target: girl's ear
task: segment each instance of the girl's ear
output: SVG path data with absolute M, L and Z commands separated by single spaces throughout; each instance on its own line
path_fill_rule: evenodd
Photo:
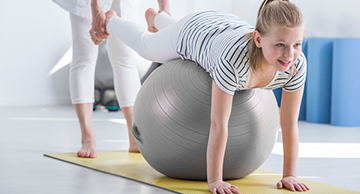
M 256 45 L 256 47 L 261 48 L 261 36 L 259 31 L 257 30 L 255 30 L 253 34 L 253 38 Z

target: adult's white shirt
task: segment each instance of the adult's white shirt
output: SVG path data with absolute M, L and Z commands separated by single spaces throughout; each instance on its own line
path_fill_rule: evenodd
M 53 0 L 53 2 L 55 2 L 57 4 L 62 8 L 67 11 L 75 15 L 91 19 L 92 17 L 90 3 L 91 5 L 91 0 Z M 109 10 L 112 4 L 113 0 L 100 0 L 102 9 L 105 11 Z

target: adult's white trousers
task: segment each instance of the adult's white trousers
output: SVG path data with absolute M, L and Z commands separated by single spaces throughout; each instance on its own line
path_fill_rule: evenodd
M 98 46 L 94 45 L 90 38 L 89 31 L 91 28 L 91 19 L 78 16 L 70 13 L 70 17 L 72 30 L 73 50 L 73 60 L 70 66 L 70 74 L 69 79 L 71 100 L 73 104 L 92 103 L 94 102 L 94 88 L 95 68 L 98 51 Z M 140 88 L 140 81 L 136 64 L 137 59 L 135 51 L 133 50 L 122 41 L 114 35 L 110 35 L 107 42 L 108 46 L 108 53 L 114 76 L 114 85 L 117 98 L 121 107 L 126 107 L 133 106 L 137 94 Z M 138 0 L 114 0 L 111 9 L 115 10 L 123 20 L 135 22 L 136 21 L 138 6 Z

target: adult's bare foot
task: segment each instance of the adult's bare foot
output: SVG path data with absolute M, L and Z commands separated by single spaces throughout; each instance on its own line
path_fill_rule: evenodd
M 134 145 L 130 144 L 129 150 L 128 151 L 132 153 L 140 153 L 140 152 L 136 144 Z
M 78 157 L 92 158 L 96 158 L 97 157 L 96 146 L 96 142 L 93 140 L 89 140 L 85 141 L 82 141 L 82 145 L 81 149 L 77 152 Z
M 159 30 L 155 27 L 154 20 L 155 16 L 159 13 L 157 12 L 152 8 L 150 8 L 145 12 L 145 16 L 147 23 L 148 27 L 148 31 L 154 33 L 158 31 Z

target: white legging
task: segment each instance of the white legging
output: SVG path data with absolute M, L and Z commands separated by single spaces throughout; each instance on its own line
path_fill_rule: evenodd
M 70 66 L 70 75 L 69 80 L 71 100 L 73 104 L 92 103 L 94 102 L 94 86 L 95 68 L 98 52 L 98 47 L 90 40 L 89 31 L 91 28 L 91 19 L 89 19 L 70 14 L 73 44 L 73 60 Z M 116 36 L 110 35 L 108 41 L 108 54 L 112 66 L 114 77 L 114 85 L 117 98 L 121 107 L 126 107 L 133 106 L 136 96 L 140 87 L 140 81 L 136 64 L 136 53 L 119 39 Z M 114 0 L 111 9 L 115 10 L 124 20 L 128 20 L 135 21 L 137 14 L 138 4 L 138 0 Z
M 116 16 L 111 18 L 110 19 L 107 25 L 107 30 L 110 34 L 115 35 L 141 55 L 143 57 L 151 61 L 163 63 L 172 59 L 179 58 L 180 56 L 176 51 L 176 41 L 181 29 L 188 20 L 193 14 L 187 16 L 178 21 L 172 18 L 165 12 L 161 12 L 155 16 L 155 26 L 159 31 L 155 33 L 148 32 L 144 27 L 133 22 L 124 20 L 124 19 Z

